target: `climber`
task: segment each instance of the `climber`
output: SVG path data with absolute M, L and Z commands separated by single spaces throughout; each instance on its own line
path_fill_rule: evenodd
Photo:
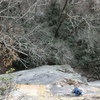
M 77 87 L 75 87 L 72 92 L 73 94 L 74 92 L 76 96 L 78 96 L 82 95 L 82 90 L 81 90 Z

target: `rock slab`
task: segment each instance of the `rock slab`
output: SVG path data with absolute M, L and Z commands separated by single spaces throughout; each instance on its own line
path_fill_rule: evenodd
M 17 90 L 12 91 L 9 96 L 10 99 L 8 100 L 100 100 L 100 81 L 92 82 L 87 82 L 86 78 L 81 76 L 81 75 L 76 72 L 68 65 L 57 65 L 53 66 L 43 66 L 33 69 L 16 72 L 11 74 L 12 77 L 13 75 L 13 82 L 17 85 L 16 88 Z M 75 96 L 73 93 L 72 95 L 72 91 L 76 86 L 80 88 L 83 92 L 83 95 L 79 97 L 75 97 Z M 8 75 L 6 74 L 4 75 L 0 75 L 0 77 L 8 77 Z

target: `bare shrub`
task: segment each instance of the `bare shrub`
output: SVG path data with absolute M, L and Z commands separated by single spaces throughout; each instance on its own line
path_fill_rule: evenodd
M 18 63 L 16 66 L 18 67 L 19 61 L 21 62 L 24 67 L 23 69 L 25 69 L 29 67 L 34 67 L 45 64 L 63 64 L 67 63 L 66 60 L 71 58 L 69 57 L 70 58 L 66 57 L 68 51 L 63 41 L 59 42 L 59 45 L 57 42 L 60 40 L 56 40 L 54 37 L 54 33 L 50 30 L 53 28 L 48 26 L 48 22 L 46 20 L 45 11 L 48 6 L 50 2 L 51 1 L 45 0 L 42 1 L 40 0 L 2 0 L 0 3 L 0 42 L 7 50 L 11 50 L 11 52 L 12 54 L 8 56 L 15 58 L 13 59 L 16 59 L 16 63 Z M 63 49 L 64 48 L 65 51 L 63 51 Z M 64 59 L 63 60 L 63 61 L 60 60 Z M 58 46 L 55 45 L 57 44 Z M 63 48 L 61 47 L 63 46 Z M 13 61 L 12 59 L 11 61 Z M 12 65 L 12 62 L 11 63 Z
M 3 100 L 9 100 L 9 97 L 12 91 L 13 92 L 16 88 L 16 87 L 13 81 L 13 77 L 10 73 L 14 71 L 15 70 L 11 68 L 7 73 L 7 76 L 5 77 L 0 77 L 0 99 Z

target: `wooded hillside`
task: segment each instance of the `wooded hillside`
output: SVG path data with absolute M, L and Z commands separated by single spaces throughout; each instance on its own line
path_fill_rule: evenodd
M 28 69 L 26 68 L 31 68 L 43 65 L 58 65 L 71 64 L 73 67 L 82 68 L 89 72 L 93 74 L 94 78 L 99 79 L 100 77 L 99 72 L 100 74 L 100 35 L 100 4 L 99 0 L 0 0 L 0 56 L 1 62 L 0 60 L 1 67 L 13 67 L 17 70 Z

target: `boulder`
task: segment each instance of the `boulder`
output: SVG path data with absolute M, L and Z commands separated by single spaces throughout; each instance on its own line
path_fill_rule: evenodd
M 86 78 L 81 76 L 81 75 L 74 71 L 74 70 L 71 66 L 66 64 L 67 65 L 59 65 L 49 66 L 47 65 L 35 68 L 35 69 L 26 70 L 12 73 L 10 76 L 13 76 L 13 81 L 16 85 L 16 90 L 14 90 L 10 93 L 9 98 L 11 98 L 11 100 L 46 100 L 99 100 L 100 98 L 100 88 L 99 81 L 97 82 L 87 82 Z M 82 96 L 76 97 L 75 94 L 72 93 L 72 90 L 76 87 L 77 87 L 82 90 Z M 8 74 L 2 74 L 4 75 L 0 75 L 0 77 L 9 77 Z

